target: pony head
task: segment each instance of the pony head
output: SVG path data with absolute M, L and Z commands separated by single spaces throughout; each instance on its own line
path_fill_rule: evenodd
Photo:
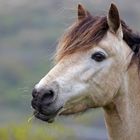
M 40 119 L 51 123 L 57 114 L 67 115 L 85 111 L 91 108 L 103 107 L 109 104 L 120 93 L 118 92 L 122 81 L 124 73 L 126 72 L 131 60 L 133 52 L 131 47 L 130 49 L 130 42 L 128 41 L 131 31 L 126 25 L 120 18 L 118 10 L 114 4 L 112 4 L 108 12 L 107 16 L 103 17 L 92 16 L 83 6 L 79 4 L 78 7 L 78 16 L 77 20 L 67 31 L 59 42 L 55 57 L 56 65 L 51 69 L 47 75 L 43 77 L 40 81 L 35 87 L 32 93 L 33 98 L 32 105 L 35 110 L 35 116 Z

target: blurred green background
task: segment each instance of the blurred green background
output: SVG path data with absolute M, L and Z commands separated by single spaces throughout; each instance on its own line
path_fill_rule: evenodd
M 33 0 L 0 0 L 0 140 L 31 140 L 29 139 L 38 140 L 63 140 L 67 139 L 69 140 L 73 139 L 78 140 L 106 140 L 107 138 L 104 124 L 103 123 L 103 114 L 101 110 L 92 110 L 84 114 L 79 115 L 75 117 L 71 116 L 67 118 L 62 117 L 57 119 L 57 121 L 53 124 L 44 123 L 35 119 L 29 123 L 27 121 L 32 114 L 32 109 L 30 108 L 31 92 L 34 86 L 49 70 L 53 66 L 52 61 L 52 57 L 60 37 L 64 31 L 76 18 L 76 7 L 79 2 L 85 5 L 90 12 L 96 15 L 106 15 L 108 9 L 112 1 L 117 4 L 121 14 L 122 19 L 124 19 L 130 27 L 136 31 L 140 31 L 140 0 L 70 0 Z

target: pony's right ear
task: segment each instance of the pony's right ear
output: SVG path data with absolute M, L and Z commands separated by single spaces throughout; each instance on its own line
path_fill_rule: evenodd
M 115 4 L 112 3 L 111 5 L 108 13 L 107 20 L 110 31 L 116 34 L 120 37 L 122 38 L 123 35 L 121 25 L 121 20 L 119 14 L 119 12 Z
M 90 16 L 90 13 L 80 4 L 78 4 L 78 13 L 77 14 L 79 22 L 80 21 L 89 16 Z

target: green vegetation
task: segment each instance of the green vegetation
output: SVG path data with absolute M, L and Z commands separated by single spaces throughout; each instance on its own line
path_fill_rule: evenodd
M 58 124 L 53 127 L 53 131 L 50 125 L 49 129 L 46 128 L 46 126 L 38 125 L 21 124 L 15 125 L 16 124 L 12 125 L 8 125 L 10 126 L 0 128 L 0 140 L 58 140 L 58 139 L 61 134 L 61 138 L 65 137 L 66 135 L 71 133 L 72 132 L 67 129 L 69 128 L 65 128 L 63 127 Z M 65 136 L 64 134 L 65 132 Z
M 3 140 L 32 140 L 30 139 L 36 140 L 40 140 L 38 139 L 45 140 L 54 140 L 56 139 L 51 136 L 46 132 L 45 133 L 41 127 L 36 130 L 35 130 L 31 127 L 27 127 L 24 125 L 15 125 L 17 126 L 13 126 L 5 127 L 0 129 L 0 139 Z

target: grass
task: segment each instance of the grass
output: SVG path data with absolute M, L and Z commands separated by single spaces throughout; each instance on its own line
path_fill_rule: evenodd
M 32 140 L 30 139 L 35 140 L 54 140 L 56 139 L 52 136 L 50 136 L 46 131 L 45 134 L 41 127 L 40 127 L 36 130 L 37 129 L 33 129 L 33 127 L 25 125 L 26 124 L 22 124 L 20 125 L 12 125 L 1 128 L 0 129 L 0 140 Z
M 67 137 L 72 137 L 74 140 L 74 131 L 73 133 L 71 129 L 70 131 L 70 128 L 65 127 L 62 125 L 58 123 L 52 125 L 40 124 L 34 124 L 25 123 L 21 124 L 13 124 L 1 127 L 0 130 L 0 140 L 56 140 L 60 139 L 63 140 Z

